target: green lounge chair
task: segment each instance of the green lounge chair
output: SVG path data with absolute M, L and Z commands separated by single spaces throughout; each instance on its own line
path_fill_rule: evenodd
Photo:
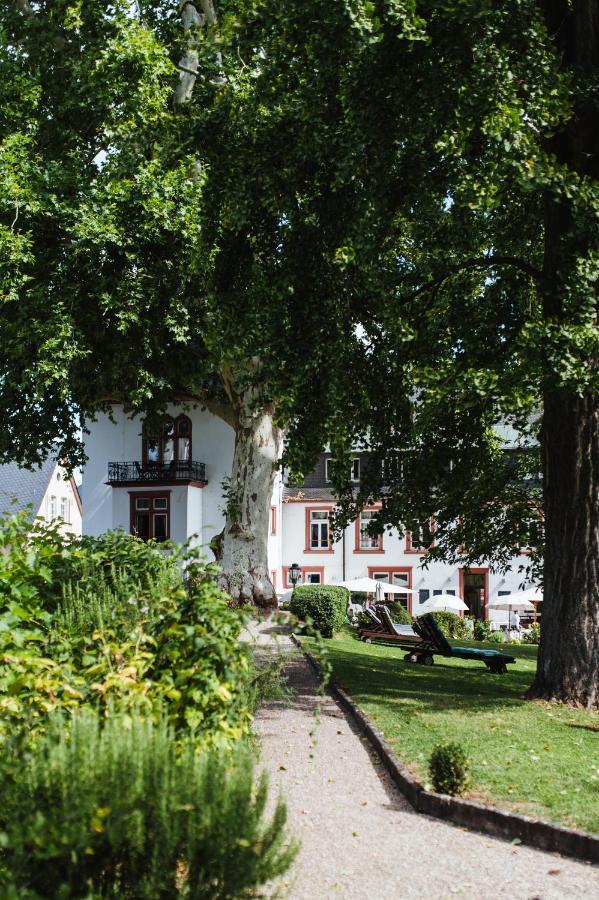
M 414 625 L 414 630 L 418 633 L 431 649 L 424 654 L 422 659 L 415 660 L 429 665 L 434 662 L 433 655 L 435 653 L 448 657 L 477 660 L 483 662 L 492 673 L 503 674 L 507 672 L 507 663 L 516 663 L 515 658 L 499 651 L 455 646 L 451 646 L 432 614 L 428 613 L 418 618 Z

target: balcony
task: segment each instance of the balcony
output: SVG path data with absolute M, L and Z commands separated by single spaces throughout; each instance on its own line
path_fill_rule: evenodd
M 200 462 L 175 462 L 160 464 L 132 461 L 128 462 L 108 462 L 108 484 L 116 487 L 121 486 L 167 484 L 190 484 L 202 487 L 207 484 L 205 464 Z

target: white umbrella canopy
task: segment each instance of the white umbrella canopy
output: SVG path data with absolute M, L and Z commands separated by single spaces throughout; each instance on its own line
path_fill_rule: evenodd
M 498 597 L 488 602 L 487 606 L 492 609 L 514 611 L 518 610 L 523 611 L 531 611 L 535 609 L 532 602 L 524 596 L 525 592 L 516 592 L 516 593 Z
M 516 592 L 511 594 L 496 597 L 488 602 L 487 607 L 491 609 L 508 611 L 508 618 L 507 629 L 508 639 L 511 635 L 511 612 L 524 611 L 534 611 L 535 607 L 531 601 L 530 597 L 536 598 L 539 593 L 538 589 L 534 588 L 527 591 Z M 542 590 L 539 597 L 542 601 Z
M 459 612 L 468 610 L 468 607 L 462 598 L 452 594 L 442 593 L 438 595 L 435 595 L 418 609 L 418 614 L 439 611 Z
M 543 602 L 543 588 L 533 587 L 522 591 L 517 591 L 510 594 L 499 597 L 494 600 L 489 602 L 488 606 L 497 609 L 507 608 L 498 605 L 498 602 L 510 603 L 513 610 L 518 601 L 525 601 L 528 605 L 520 607 L 524 610 L 531 610 L 531 603 Z
M 414 594 L 418 594 L 418 591 L 402 585 L 396 585 L 383 581 L 381 581 L 367 577 L 363 577 L 347 581 L 339 582 L 336 584 L 346 588 L 351 592 L 376 593 L 379 586 L 383 593 Z

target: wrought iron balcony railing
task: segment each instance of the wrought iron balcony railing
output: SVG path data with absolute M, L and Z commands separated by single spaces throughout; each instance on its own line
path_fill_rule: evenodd
M 186 462 L 181 461 L 161 464 L 157 463 L 144 463 L 137 461 L 127 462 L 108 462 L 108 483 L 113 485 L 127 483 L 197 482 L 206 484 L 206 471 L 204 463 L 192 461 Z

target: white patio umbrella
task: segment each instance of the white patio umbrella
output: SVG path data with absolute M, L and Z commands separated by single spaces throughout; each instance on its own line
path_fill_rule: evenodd
M 496 597 L 488 602 L 487 607 L 491 609 L 502 610 L 508 610 L 508 638 L 511 634 L 511 611 L 534 611 L 534 607 L 529 596 L 533 596 L 536 600 L 536 594 L 530 594 L 535 591 L 538 595 L 538 589 L 531 589 L 527 591 L 516 592 L 511 594 Z M 540 599 L 542 599 L 542 592 L 540 592 Z
M 444 592 L 438 595 L 435 595 L 419 608 L 419 614 L 438 611 L 442 611 L 459 612 L 469 610 L 463 599 L 455 595 Z

